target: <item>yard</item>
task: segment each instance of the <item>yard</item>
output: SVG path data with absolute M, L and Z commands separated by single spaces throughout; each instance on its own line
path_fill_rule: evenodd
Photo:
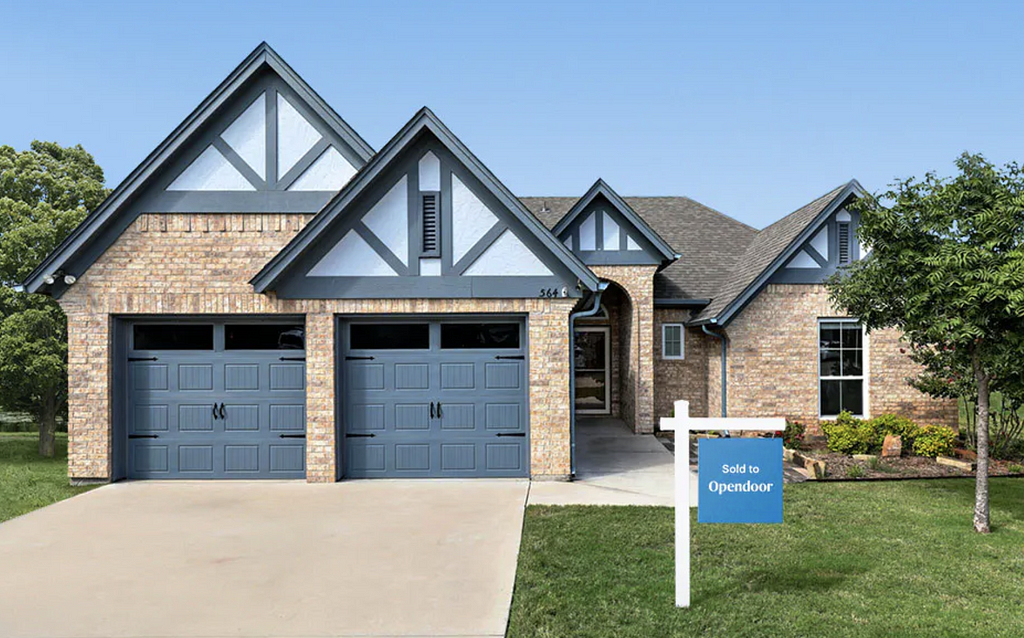
M 972 532 L 973 479 L 874 483 L 802 483 L 785 487 L 785 524 L 770 526 L 732 525 L 693 525 L 693 608 L 676 610 L 673 600 L 673 510 L 666 508 L 634 507 L 530 507 L 527 512 L 509 630 L 510 637 L 797 636 L 1019 636 L 1024 619 L 1024 479 L 992 480 L 993 534 L 983 537 Z
M 0 433 L 0 522 L 81 493 L 91 488 L 85 487 L 71 487 L 68 482 L 67 471 L 67 434 L 57 433 L 55 457 L 51 459 L 44 459 L 37 454 L 38 433 L 21 433 Z

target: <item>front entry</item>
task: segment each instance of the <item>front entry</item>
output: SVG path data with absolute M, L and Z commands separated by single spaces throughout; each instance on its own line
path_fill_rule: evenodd
M 257 319 L 224 321 L 174 319 L 133 322 L 130 327 L 126 366 L 127 400 L 127 478 L 194 479 L 219 478 L 305 478 L 305 371 L 304 328 L 301 320 L 268 322 Z
M 343 345 L 340 359 L 343 394 L 339 412 L 344 450 L 342 474 L 348 478 L 493 477 L 529 477 L 529 438 L 527 396 L 527 352 L 525 322 L 518 317 L 429 320 L 414 318 L 341 321 L 338 333 Z
M 609 414 L 611 410 L 611 393 L 610 332 L 608 327 L 602 326 L 578 327 L 575 333 L 575 405 L 578 414 Z

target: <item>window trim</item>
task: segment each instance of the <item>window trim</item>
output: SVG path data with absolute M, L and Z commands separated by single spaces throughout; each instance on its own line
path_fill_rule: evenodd
M 822 413 L 821 381 L 854 381 L 859 380 L 862 384 L 862 413 L 852 415 L 857 418 L 870 419 L 870 363 L 869 336 L 859 318 L 841 317 L 819 317 L 816 326 L 816 337 L 817 341 L 815 365 L 816 369 L 816 386 L 818 410 L 818 418 L 823 421 L 835 420 L 839 414 L 828 415 Z M 862 339 L 861 343 L 862 359 L 862 374 L 857 376 L 822 376 L 820 367 L 821 345 L 821 323 L 856 323 L 861 325 Z
M 599 332 L 604 334 L 605 365 L 604 369 L 605 385 L 605 405 L 600 408 L 590 409 L 575 407 L 576 413 L 583 415 L 611 415 L 612 403 L 612 371 L 611 348 L 611 331 L 610 326 L 579 326 L 575 327 L 575 332 Z M 573 366 L 574 374 L 580 372 L 596 372 L 596 369 L 580 369 Z M 569 398 L 575 404 L 576 399 L 575 395 Z
M 663 360 L 685 360 L 685 325 L 681 323 L 662 323 L 661 340 L 661 354 Z M 666 342 L 667 344 L 666 333 L 667 329 L 677 327 L 680 329 L 680 351 L 679 355 L 670 355 L 666 353 Z

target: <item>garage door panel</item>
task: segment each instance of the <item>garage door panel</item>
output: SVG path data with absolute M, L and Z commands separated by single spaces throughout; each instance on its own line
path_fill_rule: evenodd
M 485 444 L 485 456 L 488 470 L 499 471 L 518 472 L 523 470 L 525 460 L 523 456 L 524 449 L 522 445 L 505 443 L 493 443 L 489 444 Z
M 147 361 L 128 361 L 128 474 L 130 478 L 303 478 L 305 474 L 305 375 L 304 352 L 289 345 L 285 351 L 269 350 L 217 349 L 206 341 L 207 350 L 129 350 L 130 359 L 146 357 Z M 165 341 L 175 345 L 174 323 L 160 321 Z M 293 337 L 301 345 L 302 334 Z M 212 343 L 223 344 L 219 336 Z
M 348 431 L 353 432 L 360 432 L 383 431 L 385 428 L 385 412 L 386 406 L 383 404 L 356 404 L 350 407 L 349 414 L 350 414 Z
M 490 431 L 521 431 L 525 430 L 525 423 L 522 417 L 522 406 L 518 403 L 488 403 L 483 406 L 485 414 L 485 428 Z
M 476 386 L 476 367 L 474 363 L 440 363 L 441 377 L 441 389 L 445 390 L 468 389 L 474 389 Z
M 383 390 L 385 386 L 384 364 L 357 364 L 349 367 L 348 376 L 352 389 L 357 390 Z
M 442 418 L 438 419 L 441 430 L 473 430 L 476 426 L 476 417 L 477 405 L 474 403 L 444 403 L 442 407 Z
M 485 364 L 485 383 L 484 387 L 487 389 L 521 389 L 522 366 L 517 362 L 490 362 Z
M 426 364 L 404 364 L 398 363 L 393 366 L 394 374 L 394 386 L 395 390 L 425 390 L 430 387 L 429 378 L 430 366 Z
M 399 444 L 395 446 L 395 469 L 399 472 L 411 472 L 429 471 L 431 467 L 431 452 L 429 444 Z
M 397 404 L 394 406 L 395 412 L 395 421 L 394 425 L 396 430 L 429 430 L 430 426 L 430 412 L 428 403 L 413 403 L 411 404 Z

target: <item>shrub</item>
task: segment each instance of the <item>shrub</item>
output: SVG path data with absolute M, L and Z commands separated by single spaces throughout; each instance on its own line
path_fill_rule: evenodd
M 855 418 L 847 412 L 842 412 L 835 421 L 825 421 L 820 424 L 825 435 L 827 447 L 830 451 L 843 454 L 864 454 L 876 451 L 880 448 L 881 442 L 871 422 Z
M 850 478 L 862 478 L 865 474 L 865 469 L 858 464 L 854 464 L 847 468 L 847 476 Z
M 950 427 L 938 425 L 927 425 L 920 428 L 913 445 L 914 454 L 933 458 L 942 455 L 949 455 L 953 453 L 957 435 Z
M 785 430 L 783 433 L 783 439 L 784 447 L 795 450 L 801 449 L 804 442 L 805 426 L 799 422 L 787 420 Z
M 884 414 L 870 420 L 872 425 L 880 439 L 884 440 L 885 436 L 890 434 L 900 436 L 903 449 L 908 451 L 913 448 L 913 444 L 921 428 L 910 419 L 893 414 Z
M 1018 464 L 1012 464 L 1008 466 L 1008 471 L 1012 474 L 1017 474 L 1024 473 L 1024 467 Z

